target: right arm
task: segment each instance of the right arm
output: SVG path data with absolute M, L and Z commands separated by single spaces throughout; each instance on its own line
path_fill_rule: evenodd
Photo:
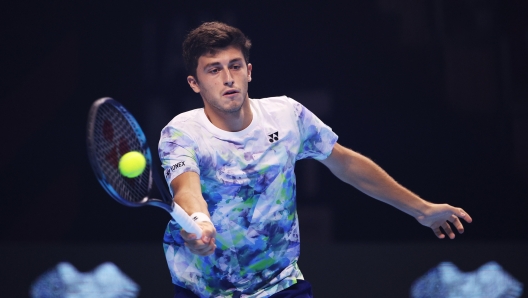
M 173 200 L 189 215 L 198 212 L 206 214 L 210 219 L 210 215 L 207 208 L 207 204 L 203 197 L 201 192 L 200 179 L 198 174 L 194 172 L 184 172 L 171 181 L 170 186 L 174 195 Z M 188 233 L 182 229 L 180 233 L 182 237 L 185 241 L 185 245 L 195 254 L 205 256 L 212 254 L 216 247 L 215 243 L 216 229 L 210 222 L 198 222 L 198 224 L 202 229 L 202 239 L 196 239 L 196 235 Z

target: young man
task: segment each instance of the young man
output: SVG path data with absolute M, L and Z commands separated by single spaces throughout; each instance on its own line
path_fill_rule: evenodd
M 221 23 L 213 22 L 204 24 L 189 33 L 183 44 L 184 59 L 190 75 L 186 78 L 190 87 L 203 98 L 204 108 L 185 112 L 175 117 L 162 131 L 159 146 L 159 154 L 175 202 L 197 221 L 203 230 L 203 236 L 199 239 L 183 230 L 172 220 L 168 225 L 164 239 L 164 247 L 173 282 L 176 287 L 176 297 L 312 297 L 310 284 L 304 281 L 297 264 L 299 253 L 299 230 L 297 216 L 294 166 L 296 161 L 305 158 L 314 158 L 323 163 L 338 178 L 372 197 L 389 204 L 414 217 L 423 225 L 431 228 L 438 238 L 455 238 L 450 223 L 462 234 L 463 227 L 459 217 L 470 223 L 472 218 L 460 208 L 427 202 L 400 185 L 369 159 L 337 143 L 337 135 L 301 104 L 285 96 L 250 100 L 247 85 L 251 81 L 252 65 L 248 62 L 251 43 L 240 30 Z

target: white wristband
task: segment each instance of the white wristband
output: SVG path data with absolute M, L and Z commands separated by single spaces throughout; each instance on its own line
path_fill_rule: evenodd
M 208 222 L 212 223 L 212 222 L 209 217 L 205 214 L 201 212 L 195 212 L 190 216 L 193 221 L 198 222 Z

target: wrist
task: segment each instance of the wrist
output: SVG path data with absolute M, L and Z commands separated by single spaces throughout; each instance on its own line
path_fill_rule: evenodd
M 190 216 L 193 221 L 198 222 L 208 222 L 212 224 L 212 222 L 210 218 L 205 214 L 201 212 L 195 212 Z
M 399 197 L 403 199 L 396 200 L 391 205 L 395 207 L 401 211 L 413 217 L 417 218 L 417 217 L 425 215 L 428 211 L 430 209 L 431 203 L 411 193 L 407 193 L 405 196 Z
M 422 199 L 420 201 L 416 202 L 417 203 L 413 206 L 412 207 L 409 213 L 412 216 L 416 218 L 423 216 L 426 216 L 430 209 L 432 205 L 433 204 L 429 202 Z

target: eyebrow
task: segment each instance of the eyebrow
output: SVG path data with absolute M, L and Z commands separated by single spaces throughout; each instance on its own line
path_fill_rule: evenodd
M 206 64 L 203 68 L 205 71 L 207 68 L 214 67 L 221 65 L 221 63 L 219 62 L 211 62 L 213 63 Z M 231 60 L 230 60 L 228 64 L 230 64 L 242 61 L 244 60 L 241 58 L 235 58 Z

